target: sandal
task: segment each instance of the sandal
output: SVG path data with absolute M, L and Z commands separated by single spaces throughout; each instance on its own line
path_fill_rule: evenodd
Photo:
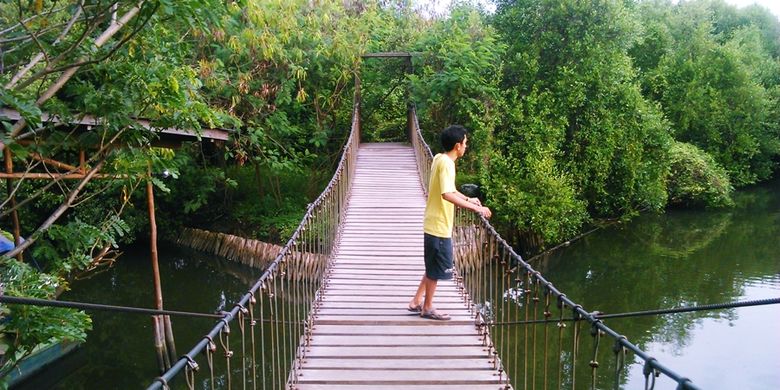
M 444 313 L 439 313 L 435 310 L 431 310 L 433 311 L 425 312 L 421 312 L 421 317 L 423 318 L 435 320 L 439 320 L 446 321 L 451 319 L 451 318 L 448 314 Z
M 421 303 L 416 306 L 408 306 L 407 309 L 408 311 L 416 313 L 421 313 L 423 304 Z

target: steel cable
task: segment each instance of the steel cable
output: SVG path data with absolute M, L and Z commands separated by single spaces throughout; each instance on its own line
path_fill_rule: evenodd
M 0 295 L 0 303 L 36 306 L 69 308 L 83 310 L 111 311 L 138 314 L 165 315 L 170 315 L 196 317 L 215 318 L 220 319 L 225 316 L 218 314 L 201 313 L 181 311 L 162 310 L 125 306 L 111 305 L 80 302 L 52 300 L 26 297 L 20 297 L 4 295 Z
M 776 304 L 780 304 L 780 298 L 769 298 L 756 300 L 729 302 L 730 303 L 711 304 L 691 306 L 675 308 L 640 311 L 629 312 L 610 314 L 606 314 L 599 312 L 594 312 L 589 314 L 596 320 L 647 316 L 652 315 L 660 315 L 715 310 Z M 586 319 L 580 315 L 579 317 L 563 318 L 556 320 L 536 320 L 514 321 L 500 322 L 489 324 L 495 326 L 520 325 L 542 323 L 561 321 L 580 321 Z

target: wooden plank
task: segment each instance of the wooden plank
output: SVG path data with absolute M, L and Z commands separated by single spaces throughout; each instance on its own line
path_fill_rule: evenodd
M 345 260 L 343 261 L 335 261 L 331 264 L 335 265 L 333 273 L 341 271 L 345 272 L 356 271 L 361 271 L 377 273 L 395 273 L 398 271 L 402 271 L 411 272 L 416 275 L 421 276 L 424 272 L 424 268 L 422 265 L 414 264 L 388 264 L 364 262 L 349 262 Z
M 363 255 L 355 255 L 341 254 L 337 252 L 334 256 L 339 259 L 350 260 L 348 259 L 357 260 L 362 260 L 369 259 L 374 260 L 385 261 L 388 263 L 394 263 L 393 259 L 394 260 L 398 259 L 398 257 L 390 255 L 380 255 L 372 254 L 371 256 Z M 423 256 L 421 253 L 419 259 L 419 264 L 423 264 Z
M 407 296 L 409 299 L 416 292 L 417 286 L 382 286 L 360 285 L 346 285 L 330 284 L 329 281 L 324 292 L 328 294 L 344 294 L 370 296 Z M 453 286 L 441 286 L 437 288 L 436 297 L 460 297 L 459 290 Z
M 334 308 L 339 307 L 394 307 L 404 309 L 408 306 L 409 297 L 398 296 L 394 296 L 383 297 L 379 296 L 367 297 L 355 297 L 348 295 L 331 295 L 327 294 L 323 296 L 323 302 L 326 302 Z M 450 310 L 457 309 L 463 306 L 463 301 L 461 297 L 437 297 L 437 307 L 445 311 Z M 380 299 L 386 299 L 383 301 L 377 301 Z
M 499 384 L 442 384 L 430 385 L 408 384 L 371 384 L 370 387 L 373 390 L 509 390 L 510 387 Z M 301 383 L 294 387 L 299 390 L 342 390 L 365 389 L 366 384 L 319 384 Z
M 365 246 L 373 241 L 374 245 L 380 247 L 383 245 L 391 245 L 395 248 L 413 248 L 418 250 L 421 254 L 423 253 L 422 249 L 424 244 L 422 239 L 413 239 L 409 238 L 403 239 L 395 238 L 391 240 L 389 239 L 375 239 L 377 240 L 362 239 L 351 237 L 343 237 L 340 242 L 340 247 L 343 248 L 359 245 Z
M 315 315 L 315 323 L 326 325 L 395 325 L 400 326 L 419 325 L 438 326 L 431 320 L 422 318 L 418 315 L 412 314 L 407 315 L 389 316 L 355 316 Z M 445 321 L 449 324 L 466 325 L 473 325 L 474 321 L 470 316 L 462 315 L 452 315 L 452 319 Z M 439 323 L 444 321 L 435 321 Z
M 445 334 L 434 336 L 429 335 L 423 336 L 393 335 L 352 335 L 348 337 L 343 337 L 343 335 L 316 335 L 312 337 L 311 345 L 328 346 L 346 346 L 350 345 L 373 346 L 427 346 L 431 347 L 438 346 L 482 346 L 482 339 L 476 335 L 466 335 L 456 336 Z
M 375 299 L 362 301 L 352 300 L 333 300 L 323 299 L 328 302 L 327 307 L 320 308 L 320 311 L 342 308 L 359 309 L 385 309 L 390 308 L 400 310 L 406 310 L 408 303 L 408 299 L 404 300 L 377 302 Z M 441 301 L 437 299 L 437 308 L 446 311 L 460 309 L 463 307 L 463 302 L 460 300 Z
M 385 307 L 363 308 L 348 307 L 346 308 L 340 307 L 323 307 L 318 310 L 318 315 L 321 318 L 331 316 L 351 316 L 364 317 L 368 319 L 374 318 L 378 316 L 389 316 L 395 319 L 399 316 L 405 317 L 408 316 L 419 316 L 419 314 L 406 310 L 406 306 Z M 466 316 L 471 317 L 462 304 L 459 308 L 452 304 L 448 314 L 455 316 Z
M 408 269 L 399 269 L 389 270 L 383 267 L 367 268 L 349 268 L 345 267 L 340 267 L 334 270 L 331 274 L 331 276 L 343 276 L 347 277 L 362 276 L 362 277 L 369 276 L 375 276 L 378 270 L 384 270 L 386 271 L 383 277 L 396 277 L 408 280 L 410 275 L 413 276 L 420 276 L 420 271 L 416 269 L 412 270 Z M 424 266 L 419 268 L 424 269 Z
M 361 369 L 328 370 L 316 369 L 309 369 L 299 379 L 300 383 L 336 383 L 345 384 L 350 383 L 397 382 L 408 384 L 421 382 L 471 384 L 498 383 L 498 376 L 491 370 L 465 370 L 461 371 L 447 370 L 406 370 L 402 372 L 395 370 Z
M 410 324 L 402 327 L 394 326 L 390 324 L 378 325 L 362 325 L 356 324 L 345 326 L 341 325 L 319 324 L 315 324 L 313 328 L 316 332 L 315 334 L 371 335 L 407 335 L 411 336 L 420 335 L 450 335 L 454 336 L 474 334 L 476 327 L 472 324 L 455 324 L 440 322 L 437 326 L 432 326 L 429 324 Z
M 306 366 L 317 369 L 352 369 L 356 368 L 377 369 L 390 369 L 399 370 L 422 369 L 453 370 L 479 370 L 492 369 L 492 360 L 485 358 L 478 359 L 458 358 L 424 359 L 419 358 L 415 359 L 396 359 L 392 358 L 376 359 L 370 359 L 307 357 Z
M 334 302 L 373 302 L 379 305 L 389 301 L 395 303 L 400 307 L 406 307 L 410 299 L 411 295 L 372 295 L 374 296 L 358 294 L 340 293 L 334 290 L 323 293 L 322 297 L 323 301 Z M 455 303 L 459 303 L 463 302 L 463 298 L 457 294 L 452 294 L 448 296 L 443 295 L 436 294 L 436 302 L 444 304 Z
M 367 241 L 361 244 L 343 244 L 339 246 L 338 253 L 340 254 L 355 253 L 362 255 L 367 255 L 384 254 L 395 255 L 401 253 L 406 254 L 411 253 L 423 256 L 423 248 L 420 246 L 402 246 L 394 245 L 388 240 L 382 240 L 378 242 L 373 242 Z M 370 245 L 370 249 L 365 248 Z
M 343 358 L 348 357 L 352 358 L 407 357 L 412 359 L 419 358 L 465 358 L 474 359 L 487 358 L 487 347 L 465 346 L 451 346 L 431 348 L 424 346 L 414 346 L 374 347 L 346 346 L 341 347 L 311 346 L 306 353 L 307 358 L 322 357 L 339 357 Z
M 415 280 L 411 279 L 407 280 L 396 280 L 383 278 L 381 279 L 373 279 L 369 280 L 363 279 L 354 279 L 331 277 L 328 282 L 329 286 L 342 285 L 352 285 L 375 286 L 377 287 L 382 286 L 411 286 L 415 288 L 419 285 L 419 280 Z

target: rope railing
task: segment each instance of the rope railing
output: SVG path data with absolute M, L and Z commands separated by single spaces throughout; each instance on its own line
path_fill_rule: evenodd
M 692 382 L 663 364 L 633 344 L 624 336 L 606 326 L 596 313 L 591 313 L 565 295 L 521 258 L 484 217 L 462 209 L 457 209 L 453 238 L 456 274 L 455 279 L 465 302 L 473 314 L 483 343 L 501 371 L 506 374 L 515 388 L 530 389 L 620 388 L 627 379 L 630 353 L 643 362 L 644 389 L 654 389 L 657 376 L 663 375 L 676 382 L 678 389 L 699 389 Z M 409 107 L 409 133 L 414 150 L 422 184 L 427 193 L 429 170 L 433 156 L 422 135 L 414 107 Z M 583 338 L 588 338 L 592 341 L 587 345 Z
M 360 81 L 356 78 L 351 130 L 335 173 L 325 189 L 309 206 L 298 227 L 285 245 L 259 278 L 241 298 L 189 352 L 179 358 L 171 368 L 153 381 L 147 389 L 166 389 L 174 379 L 183 375 L 188 389 L 203 388 L 280 389 L 296 385 L 301 359 L 305 358 L 312 325 L 312 316 L 320 305 L 319 293 L 328 263 L 338 241 L 339 229 L 355 169 L 360 138 Z

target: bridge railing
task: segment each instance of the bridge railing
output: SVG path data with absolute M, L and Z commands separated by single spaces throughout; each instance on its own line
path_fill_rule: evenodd
M 627 367 L 636 361 L 643 365 L 644 389 L 653 389 L 657 378 L 662 375 L 677 383 L 677 389 L 699 389 L 693 383 L 649 355 L 577 303 L 570 299 L 521 258 L 485 218 L 463 209 L 457 209 L 453 239 L 457 285 L 474 318 L 485 346 L 509 387 L 527 389 L 572 388 L 620 388 L 628 379 Z M 421 182 L 427 194 L 432 154 L 422 135 L 414 107 L 410 105 L 408 118 L 409 133 L 415 153 Z
M 308 208 L 298 227 L 286 244 L 260 277 L 241 298 L 192 349 L 173 364 L 171 368 L 149 385 L 148 389 L 168 388 L 173 378 L 184 376 L 184 383 L 188 389 L 203 388 L 283 389 L 296 383 L 301 362 L 305 355 L 313 315 L 319 304 L 319 290 L 327 264 L 338 240 L 339 229 L 355 169 L 360 138 L 360 81 L 356 78 L 351 130 L 335 173 L 326 188 Z

